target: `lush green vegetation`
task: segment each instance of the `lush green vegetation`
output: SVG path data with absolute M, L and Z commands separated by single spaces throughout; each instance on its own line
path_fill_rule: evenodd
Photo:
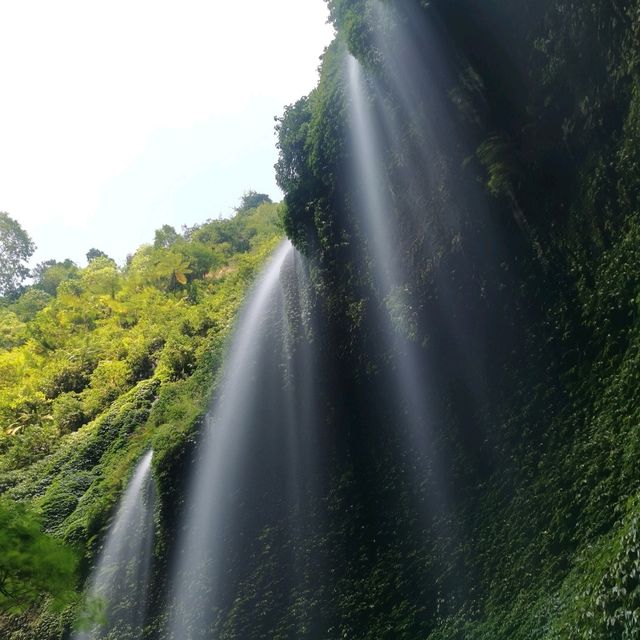
M 41 523 L 21 505 L 2 499 L 0 507 L 0 606 L 3 611 L 19 611 L 37 602 L 45 594 L 49 594 L 53 599 L 51 604 L 58 606 L 67 604 L 74 599 L 75 593 L 74 573 L 77 565 L 75 554 L 54 539 L 45 535 L 41 529 Z
M 311 310 L 300 313 L 316 361 L 322 469 L 292 530 L 278 498 L 256 491 L 244 505 L 277 505 L 271 523 L 230 551 L 228 607 L 215 613 L 217 638 L 307 638 L 472 640 L 640 638 L 640 408 L 637 401 L 640 376 L 640 5 L 637 0 L 519 0 L 508 3 L 497 0 L 330 0 L 337 38 L 324 55 L 318 88 L 286 109 L 278 124 L 280 158 L 275 171 L 286 196 L 282 211 L 259 194 L 247 193 L 234 218 L 177 231 L 166 225 L 121 268 L 96 248 L 83 269 L 69 261 L 41 263 L 25 288 L 23 268 L 33 246 L 5 214 L 0 217 L 0 237 L 11 259 L 0 277 L 0 520 L 18 525 L 0 529 L 0 635 L 15 639 L 60 639 L 73 614 L 76 558 L 83 578 L 124 484 L 141 452 L 153 445 L 159 509 L 149 638 L 163 638 L 169 565 L 200 425 L 236 311 L 259 265 L 279 240 L 279 223 L 309 262 Z M 393 198 L 388 213 L 403 281 L 385 298 L 378 297 L 352 179 L 347 55 L 353 55 L 367 72 L 385 171 Z M 410 410 L 390 394 L 401 359 L 410 351 L 429 366 L 431 386 L 423 392 L 432 413 L 428 451 L 413 452 L 405 417 Z M 397 334 L 390 343 L 382 334 L 391 325 Z M 45 549 L 37 563 L 29 549 Z
M 279 207 L 260 194 L 248 193 L 232 219 L 209 221 L 178 233 L 167 225 L 157 231 L 154 244 L 138 248 L 122 268 L 98 250 L 89 251 L 87 267 L 81 268 L 69 261 L 44 263 L 36 267 L 32 284 L 25 286 L 23 277 L 16 277 L 16 287 L 2 300 L 2 343 L 0 351 L 0 501 L 0 608 L 0 636 L 5 637 L 57 638 L 70 619 L 72 608 L 59 609 L 75 600 L 96 545 L 136 460 L 150 445 L 155 451 L 156 475 L 166 506 L 178 481 L 171 468 L 189 440 L 196 438 L 199 420 L 205 410 L 235 315 L 258 268 L 281 239 Z M 82 571 L 76 572 L 77 559 L 84 558 Z M 164 519 L 174 515 L 163 510 Z

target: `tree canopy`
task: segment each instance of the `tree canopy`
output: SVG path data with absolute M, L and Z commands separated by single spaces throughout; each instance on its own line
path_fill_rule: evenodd
M 10 295 L 16 293 L 29 273 L 26 263 L 33 254 L 36 247 L 32 240 L 19 223 L 4 212 L 0 212 L 0 295 Z
M 250 190 L 244 193 L 239 204 L 235 209 L 236 213 L 242 213 L 256 208 L 262 204 L 272 202 L 271 198 L 267 194 L 259 193 L 254 190 Z
M 108 258 L 109 256 L 104 252 L 96 248 L 91 248 L 86 254 L 87 262 L 90 262 L 97 258 Z

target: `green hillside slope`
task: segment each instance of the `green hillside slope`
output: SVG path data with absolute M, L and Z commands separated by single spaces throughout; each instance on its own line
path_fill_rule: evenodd
M 66 544 L 52 550 L 52 561 L 35 560 L 42 565 L 26 569 L 44 546 L 25 549 L 26 557 L 10 563 L 8 556 L 16 545 L 23 545 L 23 531 L 1 537 L 0 570 L 8 573 L 6 593 L 0 590 L 0 635 L 4 638 L 58 638 L 74 614 L 74 606 L 59 611 L 79 590 L 121 490 L 141 452 L 152 446 L 158 481 L 166 506 L 170 503 L 173 487 L 180 482 L 180 458 L 197 435 L 197 426 L 206 409 L 235 316 L 257 271 L 281 238 L 279 205 L 264 203 L 253 209 L 250 202 L 231 219 L 208 222 L 178 233 L 168 226 L 157 231 L 154 245 L 140 247 L 121 269 L 106 256 L 95 257 L 84 269 L 62 263 L 45 265 L 35 282 L 19 295 L 5 299 L 1 311 L 4 330 L 0 361 L 0 518 L 23 519 L 50 536 L 37 544 Z M 79 571 L 71 573 L 70 552 L 80 561 Z M 29 513 L 15 512 L 14 503 L 25 505 Z M 55 584 L 55 571 L 59 572 L 61 585 Z M 158 518 L 172 518 L 164 509 Z M 35 582 L 36 590 L 24 588 Z

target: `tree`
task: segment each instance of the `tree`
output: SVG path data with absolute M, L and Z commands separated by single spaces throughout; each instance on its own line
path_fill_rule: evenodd
M 156 248 L 168 248 L 176 242 L 181 236 L 176 232 L 175 228 L 170 225 L 165 224 L 159 229 L 155 231 L 154 246 Z
M 21 344 L 24 340 L 24 323 L 20 321 L 16 313 L 7 309 L 0 308 L 0 350 L 9 350 Z M 4 386 L 1 380 L 2 376 L 2 364 L 0 364 L 0 387 Z
M 267 194 L 259 193 L 253 190 L 249 190 L 243 194 L 239 206 L 235 208 L 235 213 L 242 213 L 256 208 L 264 203 L 272 203 L 272 201 Z
M 61 263 L 55 260 L 49 260 L 38 264 L 33 270 L 34 287 L 43 291 L 54 297 L 61 283 L 70 280 L 79 278 L 80 271 L 73 261 L 67 259 Z
M 110 258 L 107 254 L 100 250 L 96 248 L 91 248 L 86 254 L 87 263 L 91 263 L 94 259 L 99 258 Z
M 157 258 L 154 266 L 155 274 L 161 284 L 167 287 L 167 290 L 175 290 L 178 285 L 187 285 L 187 277 L 191 272 L 189 261 L 181 254 L 170 251 L 163 251 Z
M 119 275 L 116 263 L 111 258 L 99 256 L 94 258 L 84 270 L 81 277 L 82 283 L 88 291 L 94 294 L 101 295 L 108 294 L 113 299 L 118 288 L 119 280 Z
M 12 307 L 13 310 L 21 322 L 27 322 L 35 317 L 36 314 L 50 304 L 52 297 L 42 289 L 30 287 L 16 300 Z
M 0 295 L 13 295 L 19 290 L 20 286 L 29 273 L 26 263 L 33 254 L 36 247 L 27 233 L 16 220 L 12 219 L 7 213 L 0 212 Z

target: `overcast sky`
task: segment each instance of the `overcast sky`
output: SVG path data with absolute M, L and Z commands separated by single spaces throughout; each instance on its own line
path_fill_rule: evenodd
M 280 200 L 272 168 L 276 160 L 274 116 L 315 86 L 320 56 L 332 37 L 324 0 L 108 0 L 0 0 L 0 209 L 18 220 L 38 245 L 36 260 L 72 258 L 83 265 L 85 251 L 95 246 L 122 262 L 127 253 L 153 238 L 153 231 L 166 222 L 178 227 L 231 213 L 244 191 L 254 189 Z

